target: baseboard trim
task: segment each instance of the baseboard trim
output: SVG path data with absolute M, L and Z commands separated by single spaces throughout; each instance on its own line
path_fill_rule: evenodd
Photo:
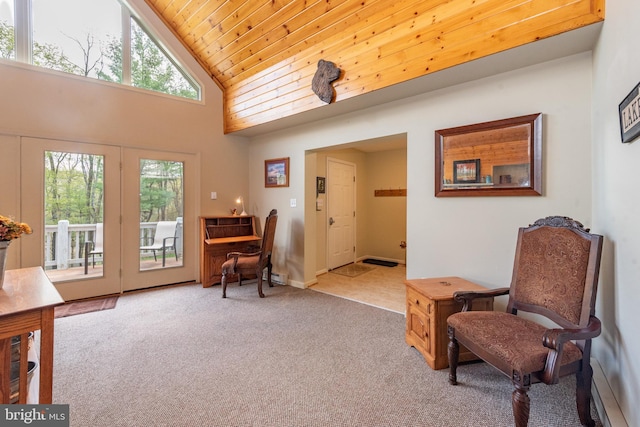
M 591 364 L 593 371 L 592 394 L 595 407 L 602 422 L 603 427 L 628 427 L 628 424 L 618 404 L 601 367 L 597 359 L 591 358 Z

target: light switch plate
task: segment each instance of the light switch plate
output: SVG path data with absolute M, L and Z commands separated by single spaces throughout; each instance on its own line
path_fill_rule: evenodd
M 292 208 L 297 206 L 297 201 L 294 197 L 293 199 L 290 199 L 290 207 L 292 207 Z

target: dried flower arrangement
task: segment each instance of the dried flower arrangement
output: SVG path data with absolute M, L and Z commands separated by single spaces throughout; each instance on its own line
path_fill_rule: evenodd
M 10 241 L 19 238 L 23 234 L 31 234 L 32 230 L 30 226 L 25 223 L 17 222 L 6 216 L 0 215 L 0 241 Z

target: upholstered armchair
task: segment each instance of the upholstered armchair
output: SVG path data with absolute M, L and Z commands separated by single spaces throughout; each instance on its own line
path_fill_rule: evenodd
M 257 275 L 258 294 L 263 299 L 265 296 L 262 290 L 263 277 L 263 270 L 267 267 L 267 279 L 269 287 L 273 287 L 271 276 L 272 274 L 272 267 L 271 258 L 277 221 L 277 210 L 273 208 L 265 221 L 260 250 L 248 253 L 234 252 L 227 254 L 227 259 L 222 266 L 222 276 L 221 280 L 222 290 L 222 298 L 226 298 L 226 292 L 229 276 L 237 273 L 239 285 L 241 284 L 243 275 Z
M 578 222 L 566 217 L 553 216 L 538 220 L 532 226 L 519 229 L 511 287 L 489 290 L 485 292 L 456 292 L 454 299 L 464 303 L 463 312 L 451 315 L 447 320 L 449 340 L 448 355 L 450 368 L 449 379 L 451 384 L 456 385 L 459 348 L 461 344 L 510 378 L 515 388 L 512 394 L 512 406 L 516 427 L 527 426 L 530 408 L 529 390 L 532 384 L 541 382 L 548 385 L 558 383 L 561 376 L 576 374 L 576 398 L 578 413 L 582 425 L 591 426 L 595 424 L 590 412 L 592 371 L 590 364 L 591 340 L 600 334 L 601 324 L 594 312 L 603 237 L 589 232 Z M 506 312 L 488 311 L 468 311 L 474 299 L 509 294 Z M 526 317 L 518 316 L 519 311 L 533 313 L 543 317 Z

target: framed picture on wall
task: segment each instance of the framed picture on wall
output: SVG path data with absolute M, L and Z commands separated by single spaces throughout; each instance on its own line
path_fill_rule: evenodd
M 283 158 L 265 160 L 265 187 L 289 187 L 289 157 Z
M 461 160 L 453 162 L 453 180 L 454 184 L 465 183 L 475 183 L 479 182 L 480 176 L 480 159 L 473 159 L 469 160 Z
M 621 134 L 622 143 L 628 143 L 632 141 L 640 135 L 640 82 L 625 98 L 619 105 L 619 115 Z
M 317 194 L 325 194 L 326 190 L 325 185 L 326 187 L 326 178 L 324 177 L 317 177 Z

